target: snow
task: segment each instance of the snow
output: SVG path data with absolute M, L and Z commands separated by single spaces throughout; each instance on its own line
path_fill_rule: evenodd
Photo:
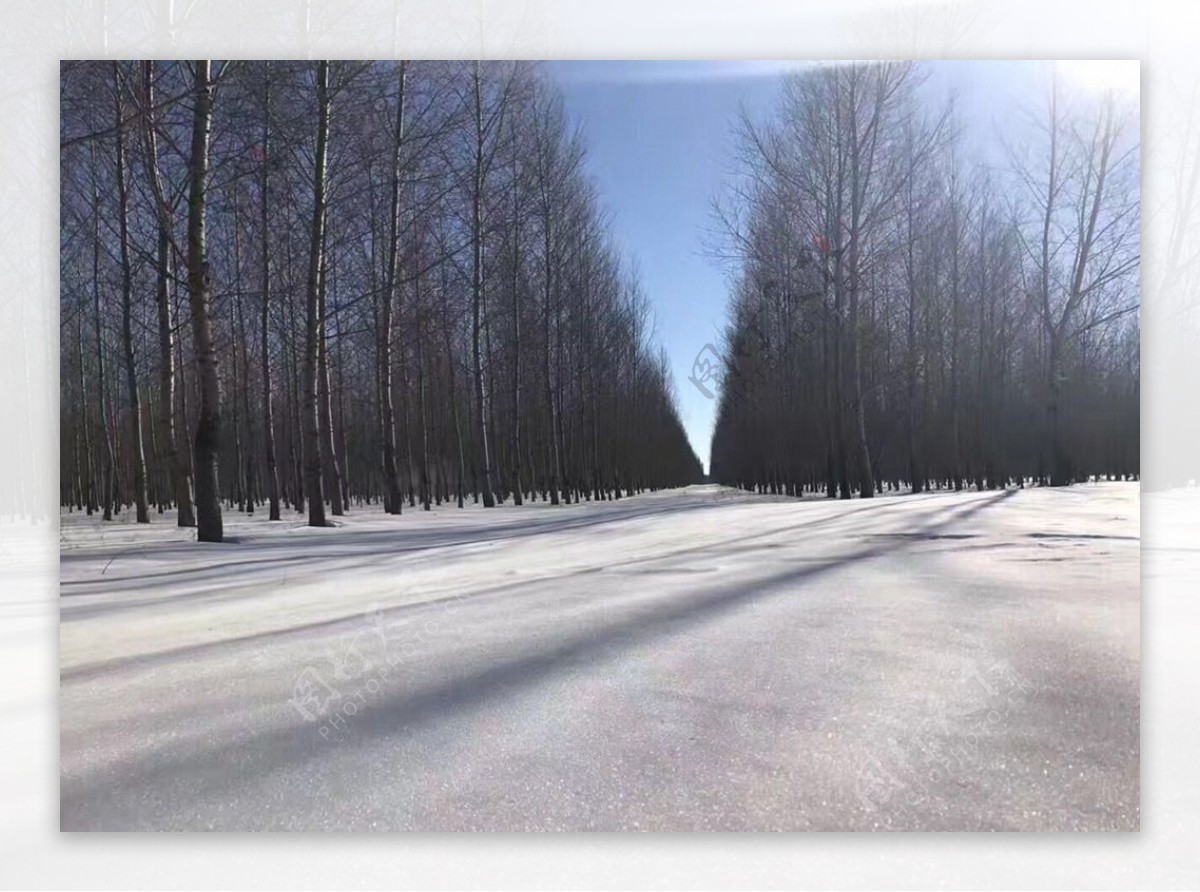
M 706 486 L 585 505 L 409 510 L 398 518 L 359 508 L 328 529 L 227 513 L 225 545 L 198 544 L 165 515 L 147 527 L 65 513 L 61 519 L 61 822 L 64 829 L 1136 829 L 1139 825 L 1139 504 L 1137 484 L 1097 483 L 1062 489 L 920 494 L 851 501 L 772 499 Z

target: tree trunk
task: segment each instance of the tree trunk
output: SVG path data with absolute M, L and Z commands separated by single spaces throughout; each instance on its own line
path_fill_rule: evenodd
M 550 474 L 550 500 L 552 505 L 559 505 L 562 485 L 562 468 L 557 431 L 558 427 L 551 370 L 551 332 L 553 279 L 552 275 L 553 253 L 552 225 L 550 217 L 550 210 L 547 199 L 545 203 L 543 224 L 544 258 L 543 283 L 543 377 L 544 393 L 549 421 L 550 461 L 548 470 Z
M 124 127 L 122 123 L 122 80 L 119 62 L 113 62 L 115 115 L 116 119 L 116 181 L 118 204 L 118 219 L 122 306 L 122 339 L 126 379 L 127 405 L 130 418 L 131 443 L 130 448 L 133 465 L 133 492 L 137 523 L 149 523 L 145 457 L 144 453 L 140 397 L 135 362 L 132 326 L 132 271 L 129 250 L 128 213 L 129 197 L 125 161 Z
M 464 487 L 466 468 L 460 416 L 458 405 L 456 374 L 448 318 L 443 318 L 443 326 L 449 385 L 450 408 L 455 435 L 458 461 L 458 472 L 456 486 L 457 507 L 461 509 L 464 504 Z
M 957 188 L 952 185 L 955 191 L 951 198 L 951 310 L 950 383 L 951 437 L 951 467 L 954 490 L 961 491 L 963 484 L 961 452 L 958 346 L 959 336 L 960 290 L 960 231 Z
M 319 320 L 318 345 L 318 392 L 322 447 L 326 457 L 329 480 L 329 493 L 332 513 L 335 517 L 344 515 L 343 495 L 341 485 L 341 471 L 337 452 L 335 447 L 328 361 L 328 344 L 326 318 L 327 292 L 327 260 L 323 259 L 319 280 L 318 315 Z
M 423 320 L 423 313 L 418 290 L 417 303 L 417 336 L 416 340 L 419 413 L 420 417 L 421 447 L 420 491 L 423 510 L 429 511 L 431 506 L 431 485 L 429 459 L 429 422 L 427 400 L 427 384 L 426 380 Z
M 906 320 L 907 350 L 906 367 L 907 423 L 908 468 L 912 495 L 922 491 L 924 481 L 918 458 L 917 413 L 917 374 L 916 315 L 917 289 L 914 250 L 915 235 L 913 221 L 913 208 L 914 196 L 911 172 L 907 187 L 906 221 L 907 225 L 906 272 L 908 294 Z
M 484 138 L 482 80 L 480 63 L 475 61 L 473 82 L 474 100 L 475 150 L 473 177 L 471 230 L 472 240 L 472 351 L 474 385 L 477 419 L 480 432 L 483 467 L 480 482 L 484 508 L 495 507 L 493 491 L 488 417 L 482 360 L 482 331 L 484 307 L 483 254 L 483 213 L 482 208 L 484 181 Z
M 401 176 L 401 153 L 404 137 L 406 69 L 407 63 L 401 61 L 398 72 L 398 95 L 390 188 L 389 249 L 387 264 L 387 279 L 382 297 L 377 352 L 381 415 L 381 432 L 383 447 L 384 506 L 387 513 L 401 514 L 402 500 L 397 468 L 393 392 L 392 347 L 392 310 L 397 297 L 398 277 L 400 180 Z
M 855 446 L 860 474 L 859 487 L 859 498 L 871 498 L 876 494 L 866 429 L 861 370 L 861 336 L 859 318 L 859 300 L 861 280 L 861 260 L 860 193 L 859 148 L 856 138 L 852 153 L 851 191 L 852 195 L 851 224 L 849 251 L 849 320 L 850 336 L 849 341 Z
M 115 457 L 111 430 L 108 422 L 104 347 L 101 324 L 99 257 L 101 246 L 99 217 L 100 207 L 98 191 L 93 180 L 93 291 L 94 329 L 96 344 L 97 368 L 97 394 L 99 425 L 104 452 L 104 466 L 100 494 L 103 521 L 111 521 L 113 516 L 115 469 Z
M 1052 337 L 1049 345 L 1046 412 L 1049 450 L 1048 461 L 1051 486 L 1066 486 L 1072 482 L 1067 459 L 1062 445 L 1060 421 L 1060 348 L 1056 340 Z
M 228 304 L 229 309 L 228 326 L 230 345 L 230 384 L 232 416 L 232 442 L 234 457 L 234 489 L 232 502 L 240 513 L 246 512 L 247 496 L 242 447 L 242 415 L 241 410 L 238 347 L 242 337 L 238 323 L 238 316 L 240 309 L 240 295 L 242 288 L 241 239 L 241 223 L 238 203 L 235 198 L 232 204 L 233 256 L 233 295 Z
M 188 281 L 195 355 L 197 359 L 200 395 L 199 415 L 193 449 L 195 465 L 198 541 L 222 542 L 223 526 L 219 496 L 219 451 L 221 436 L 221 402 L 216 353 L 210 316 L 210 287 L 205 229 L 209 139 L 212 111 L 212 101 L 208 60 L 194 62 L 194 101 L 189 182 L 188 235 Z
M 514 506 L 523 505 L 521 413 L 522 409 L 521 394 L 521 318 L 520 283 L 521 277 L 520 238 L 521 210 L 519 202 L 520 184 L 514 182 L 513 189 L 514 201 L 513 205 L 512 264 L 512 302 L 514 346 L 512 379 L 513 395 L 512 432 L 513 490 Z
M 309 526 L 326 526 L 318 396 L 318 361 L 320 328 L 319 307 L 320 280 L 324 240 L 326 159 L 329 122 L 328 61 L 322 60 L 317 64 L 316 81 L 318 112 L 314 177 L 314 195 L 307 281 L 305 360 L 303 387 L 303 406 L 305 481 Z
M 280 486 L 276 455 L 269 347 L 269 315 L 271 288 L 269 253 L 269 186 L 270 90 L 270 63 L 265 63 L 264 82 L 262 143 L 261 142 L 262 164 L 260 185 L 261 269 L 262 282 L 260 332 L 261 372 L 263 391 L 262 407 L 263 413 L 264 441 L 270 521 L 281 520 L 280 499 Z
M 177 513 L 177 524 L 181 527 L 194 527 L 196 523 L 190 471 L 180 454 L 175 423 L 175 383 L 174 314 L 169 292 L 169 284 L 173 267 L 171 251 L 171 212 L 161 185 L 157 146 L 157 124 L 154 116 L 153 61 L 145 61 L 143 65 L 144 101 L 146 112 L 146 153 L 149 179 L 157 211 L 158 232 L 156 281 L 159 345 L 159 433 Z
M 96 503 L 95 469 L 90 430 L 91 422 L 89 417 L 86 378 L 84 368 L 85 357 L 84 350 L 84 333 L 85 305 L 81 299 L 77 312 L 78 339 L 77 344 L 78 382 L 80 390 L 82 447 L 83 455 L 83 495 L 86 506 L 86 512 L 89 517 L 94 514 Z

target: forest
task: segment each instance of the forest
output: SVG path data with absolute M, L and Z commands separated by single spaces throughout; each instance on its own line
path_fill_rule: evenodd
M 204 541 L 223 541 L 222 511 L 298 512 L 318 527 L 358 505 L 379 504 L 389 513 L 436 504 L 602 501 L 702 480 L 703 470 L 681 427 L 667 358 L 654 346 L 652 316 L 634 264 L 618 249 L 585 164 L 584 140 L 565 115 L 560 94 L 535 63 L 503 62 L 63 62 L 61 69 L 60 491 L 63 508 L 104 516 L 133 510 L 139 523 L 168 513 Z
M 737 131 L 736 170 L 714 207 L 713 251 L 731 270 L 734 292 L 724 343 L 711 473 L 720 482 L 762 492 L 869 497 L 879 492 L 1036 484 L 1065 485 L 1090 479 L 1139 478 L 1139 157 L 1137 115 L 1114 96 L 1076 96 L 1052 77 L 1044 96 L 1030 96 L 1026 119 L 1002 122 L 995 134 L 970 123 L 954 97 L 934 101 L 919 62 L 822 66 L 787 75 L 778 104 L 763 121 L 744 114 Z

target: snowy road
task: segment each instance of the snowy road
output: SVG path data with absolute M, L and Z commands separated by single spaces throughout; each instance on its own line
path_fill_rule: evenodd
M 163 519 L 144 529 L 63 515 L 61 574 L 61 826 L 65 829 L 702 829 L 1138 829 L 1139 823 L 1139 528 L 1136 484 L 1098 484 L 1067 489 L 923 495 L 845 502 L 776 500 L 698 487 L 599 505 L 412 511 L 397 519 L 362 510 L 335 530 L 228 517 L 229 545 L 198 545 Z

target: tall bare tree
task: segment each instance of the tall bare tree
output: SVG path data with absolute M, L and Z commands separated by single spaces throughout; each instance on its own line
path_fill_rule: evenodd
M 317 63 L 315 78 L 317 121 L 313 174 L 313 205 L 308 260 L 303 400 L 305 482 L 309 526 L 326 526 L 323 469 L 318 398 L 318 372 L 321 329 L 320 306 L 321 275 L 323 266 L 324 230 L 326 215 L 326 168 L 330 110 L 329 79 L 329 62 L 323 60 Z
M 194 449 L 178 461 L 185 475 L 193 464 L 200 538 L 220 538 L 221 510 L 250 513 L 266 501 L 277 518 L 284 501 L 324 524 L 324 514 L 374 504 L 399 512 L 404 494 L 423 505 L 603 499 L 699 479 L 701 470 L 679 422 L 670 377 L 649 340 L 648 302 L 608 231 L 597 193 L 582 167 L 582 139 L 567 131 L 552 86 L 533 63 L 270 63 L 140 65 L 143 87 L 119 124 L 144 132 L 145 152 L 125 155 L 135 374 L 142 400 L 159 421 L 145 442 L 147 499 L 186 514 L 186 493 L 173 473 L 169 424 L 196 433 Z M 136 503 L 132 437 L 111 406 L 126 401 L 127 377 L 107 374 L 123 350 L 118 217 L 104 212 L 115 191 L 111 63 L 73 63 L 64 69 L 62 134 L 64 374 L 62 475 L 64 500 L 106 502 L 110 515 Z M 172 338 L 174 320 L 187 320 L 174 268 L 185 269 L 193 337 Z M 142 360 L 137 333 L 157 329 L 159 369 Z M 187 195 L 187 245 L 176 244 L 175 207 Z M 228 436 L 222 437 L 222 409 L 229 414 Z
M 221 399 L 216 348 L 211 317 L 211 284 L 207 251 L 206 221 L 209 141 L 212 115 L 212 90 L 209 60 L 198 60 L 193 63 L 193 104 L 191 150 L 189 163 L 188 244 L 188 284 L 195 355 L 197 359 L 200 397 L 199 413 L 193 447 L 196 485 L 197 537 L 201 542 L 222 542 L 223 534 L 219 482 L 219 452 L 221 444 Z

